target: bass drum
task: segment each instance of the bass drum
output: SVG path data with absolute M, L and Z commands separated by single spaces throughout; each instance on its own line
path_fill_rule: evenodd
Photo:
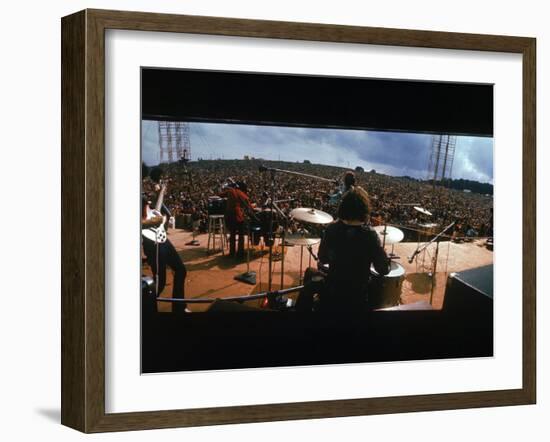
M 380 276 L 376 271 L 372 265 L 371 268 L 371 273 L 372 277 L 369 285 L 368 298 L 369 307 L 372 309 L 377 309 L 397 306 L 400 301 L 402 286 L 405 274 L 404 268 L 397 262 L 391 261 L 390 268 L 390 272 L 384 276 Z

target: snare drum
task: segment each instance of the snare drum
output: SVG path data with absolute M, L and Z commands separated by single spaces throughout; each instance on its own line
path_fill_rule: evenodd
M 369 306 L 374 309 L 389 307 L 398 305 L 399 304 L 403 281 L 405 274 L 405 268 L 395 261 L 391 261 L 390 268 L 390 272 L 384 276 L 379 275 L 371 264 L 371 273 L 372 277 L 369 286 L 368 298 Z

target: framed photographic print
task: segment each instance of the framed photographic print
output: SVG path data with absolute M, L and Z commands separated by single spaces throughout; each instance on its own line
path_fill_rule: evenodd
M 95 10 L 85 10 L 62 19 L 62 423 L 85 432 L 94 432 L 374 414 L 534 403 L 536 395 L 535 322 L 536 215 L 535 200 L 535 40 L 529 38 Z

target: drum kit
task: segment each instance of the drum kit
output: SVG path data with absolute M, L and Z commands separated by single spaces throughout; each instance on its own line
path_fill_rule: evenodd
M 297 208 L 292 210 L 289 215 L 290 219 L 301 225 L 294 234 L 286 234 L 288 217 L 279 209 L 274 200 L 272 208 L 256 209 L 254 219 L 250 221 L 248 226 L 249 248 L 251 243 L 256 247 L 259 243 L 262 236 L 264 244 L 270 249 L 270 255 L 268 289 L 271 290 L 272 274 L 272 268 L 275 257 L 271 252 L 277 237 L 281 238 L 281 253 L 276 255 L 276 259 L 281 261 L 281 290 L 283 286 L 284 267 L 285 257 L 285 246 L 300 246 L 300 284 L 302 280 L 304 247 L 310 252 L 309 263 L 311 267 L 312 247 L 320 242 L 320 237 L 311 237 L 308 233 L 313 225 L 319 227 L 333 222 L 333 217 L 328 213 L 312 208 Z M 249 268 L 250 262 L 250 250 L 247 252 L 247 270 L 243 275 L 238 275 L 235 279 L 255 285 L 255 272 L 251 272 Z
M 373 308 L 383 308 L 399 305 L 400 299 L 401 291 L 405 273 L 404 267 L 394 260 L 401 258 L 393 253 L 395 245 L 404 239 L 404 235 L 403 231 L 396 227 L 385 224 L 373 228 L 378 235 L 383 248 L 385 249 L 387 245 L 391 245 L 391 251 L 388 255 L 390 262 L 390 271 L 385 275 L 380 275 L 371 264 L 371 280 L 369 286 L 369 305 Z
M 318 230 L 333 222 L 334 218 L 328 213 L 314 208 L 300 207 L 290 211 L 288 218 L 298 227 L 294 233 L 286 233 L 287 222 L 280 218 L 285 215 L 280 213 L 275 204 L 273 209 L 258 209 L 256 213 L 256 221 L 249 226 L 252 237 L 252 241 L 257 245 L 260 235 L 264 237 L 264 243 L 269 246 L 273 246 L 275 237 L 279 237 L 281 241 L 281 289 L 283 284 L 284 263 L 285 259 L 284 248 L 290 246 L 300 247 L 300 285 L 303 281 L 304 247 L 309 253 L 309 268 L 314 258 L 318 262 L 318 258 L 313 251 L 313 247 L 321 242 L 321 238 L 310 234 L 310 230 Z M 379 238 L 383 249 L 390 245 L 392 251 L 388 254 L 390 269 L 387 275 L 380 275 L 372 266 L 370 270 L 372 278 L 369 289 L 369 303 L 372 308 L 384 308 L 399 305 L 402 286 L 405 276 L 405 268 L 399 263 L 395 261 L 401 258 L 394 254 L 394 246 L 404 240 L 404 232 L 399 228 L 386 224 L 373 227 Z M 415 205 L 414 210 L 427 217 L 431 216 L 430 211 Z M 268 225 L 271 219 L 273 231 L 279 231 L 279 234 L 270 236 L 268 232 Z M 320 271 L 328 272 L 328 265 L 319 266 Z M 436 224 L 427 222 L 425 228 L 434 228 Z
M 291 211 L 290 215 L 292 219 L 300 223 L 311 224 L 322 226 L 333 222 L 333 217 L 328 213 L 312 208 L 296 208 Z M 286 243 L 292 246 L 300 246 L 300 267 L 299 272 L 301 285 L 303 278 L 303 255 L 304 247 L 306 247 L 309 252 L 309 265 L 311 268 L 311 262 L 312 256 L 316 258 L 312 251 L 312 247 L 320 242 L 321 238 L 308 238 L 305 229 L 301 228 L 296 234 L 290 235 L 286 238 Z
M 401 258 L 394 254 L 394 246 L 404 240 L 404 233 L 401 229 L 386 224 L 372 228 L 377 234 L 384 249 L 391 245 L 391 251 L 388 255 L 390 262 L 390 269 L 387 275 L 381 275 L 371 266 L 371 274 L 372 278 L 369 290 L 369 304 L 374 308 L 384 308 L 399 305 L 402 286 L 405 276 L 405 268 L 399 263 L 395 261 Z M 314 224 L 320 226 L 331 223 L 333 219 L 331 215 L 322 211 L 311 208 L 296 208 L 289 213 L 292 219 L 303 224 Z M 287 244 L 300 247 L 300 283 L 302 283 L 302 274 L 303 252 L 304 246 L 310 252 L 309 265 L 311 267 L 311 258 L 317 259 L 311 248 L 320 242 L 320 238 L 314 237 L 308 237 L 306 229 L 301 229 L 295 234 L 289 235 L 286 239 Z M 424 208 L 415 206 L 415 210 L 423 215 L 431 216 L 430 212 Z M 427 223 L 431 229 L 435 228 L 436 223 Z M 326 265 L 321 270 L 328 271 Z
M 271 290 L 273 257 L 272 251 L 277 235 L 281 240 L 281 289 L 283 285 L 285 254 L 285 246 L 295 246 L 300 247 L 300 267 L 299 272 L 301 285 L 303 276 L 303 261 L 304 247 L 308 250 L 310 268 L 312 256 L 318 262 L 318 258 L 313 251 L 313 247 L 321 242 L 321 237 L 313 237 L 309 234 L 310 230 L 318 231 L 335 220 L 331 215 L 315 208 L 301 207 L 291 210 L 288 217 L 277 207 L 275 199 L 275 173 L 289 173 L 295 175 L 302 175 L 320 180 L 333 182 L 335 181 L 296 172 L 270 168 L 260 167 L 260 172 L 271 172 L 271 196 L 265 206 L 270 209 L 261 210 L 260 217 L 264 217 L 255 229 L 263 231 L 264 241 L 269 247 L 269 267 L 268 290 Z M 391 251 L 388 255 L 390 270 L 386 275 L 379 275 L 375 269 L 371 268 L 372 283 L 369 289 L 369 303 L 372 308 L 381 308 L 394 306 L 399 304 L 402 285 L 405 274 L 404 266 L 395 261 L 401 258 L 394 254 L 394 246 L 404 240 L 404 232 L 396 227 L 385 224 L 373 228 L 379 237 L 383 248 L 391 245 Z M 433 214 L 425 208 L 415 205 L 413 209 L 424 217 L 429 217 Z M 297 232 L 287 235 L 290 220 L 298 225 Z M 318 268 L 322 271 L 327 271 L 326 265 Z M 276 231 L 281 232 L 278 236 Z
M 369 289 L 369 304 L 375 308 L 383 308 L 395 306 L 399 304 L 403 281 L 405 277 L 405 268 L 394 260 L 401 258 L 394 254 L 394 246 L 405 238 L 403 231 L 396 227 L 385 224 L 374 227 L 384 248 L 388 245 L 392 247 L 391 252 L 387 255 L 390 259 L 390 270 L 388 274 L 383 276 L 379 275 L 373 267 L 371 267 L 371 273 L 372 277 Z M 420 206 L 414 205 L 414 210 L 426 219 L 432 216 L 431 212 Z M 424 222 L 423 224 L 419 224 L 426 233 L 430 233 L 434 231 L 437 225 L 436 223 Z M 419 245 L 413 256 L 408 259 L 410 264 L 420 249 Z
M 374 308 L 384 308 L 396 306 L 400 303 L 400 299 L 402 288 L 402 284 L 405 277 L 405 271 L 404 267 L 391 259 L 389 273 L 383 276 L 379 275 L 372 264 L 371 267 L 371 272 L 372 278 L 369 287 L 369 305 Z
M 385 224 L 372 228 L 377 234 L 384 249 L 391 245 L 391 252 L 387 254 L 390 261 L 390 268 L 388 274 L 380 275 L 371 265 L 371 282 L 369 288 L 369 303 L 372 308 L 385 308 L 399 305 L 402 288 L 402 284 L 405 278 L 405 268 L 399 263 L 395 261 L 401 258 L 394 254 L 394 246 L 404 240 L 404 232 L 399 228 Z M 333 221 L 330 215 L 315 209 L 302 208 L 292 210 L 291 215 L 294 219 L 304 223 L 327 224 Z M 312 257 L 316 258 L 312 251 L 312 246 L 320 242 L 320 238 L 308 238 L 303 234 L 287 239 L 288 243 L 301 246 L 300 265 L 302 261 L 303 246 L 307 247 L 310 253 L 310 266 Z M 424 222 L 421 226 L 427 233 L 436 231 L 437 223 Z M 423 207 L 413 206 L 415 210 L 425 217 L 431 217 L 432 213 Z M 327 271 L 328 267 L 324 265 L 322 270 Z M 302 275 L 302 266 L 300 266 L 300 275 Z

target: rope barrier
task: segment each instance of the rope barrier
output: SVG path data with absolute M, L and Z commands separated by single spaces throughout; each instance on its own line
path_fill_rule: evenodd
M 256 294 L 250 295 L 236 296 L 224 298 L 165 298 L 157 297 L 156 300 L 160 302 L 175 302 L 196 303 L 194 304 L 203 303 L 212 303 L 218 300 L 242 302 L 251 301 L 268 297 L 275 297 L 282 296 L 286 294 L 295 292 L 299 291 L 305 287 L 303 285 L 293 287 L 269 292 L 264 292 Z

